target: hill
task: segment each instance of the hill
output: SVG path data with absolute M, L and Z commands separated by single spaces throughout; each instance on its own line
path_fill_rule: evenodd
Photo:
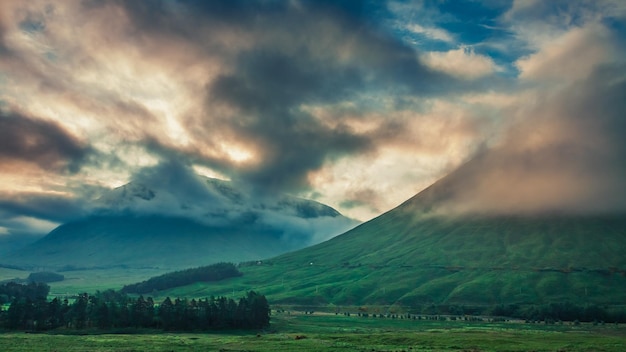
M 120 291 L 123 293 L 135 293 L 142 294 L 149 293 L 160 290 L 188 285 L 197 282 L 211 282 L 218 281 L 242 275 L 233 263 L 227 263 L 223 262 L 206 266 L 178 271 L 168 273 L 154 277 L 139 283 L 124 286 Z
M 451 194 L 458 180 L 454 174 L 443 179 L 391 211 L 323 243 L 242 268 L 243 277 L 212 285 L 193 285 L 193 294 L 223 294 L 232 289 L 254 289 L 264 292 L 274 303 L 356 305 L 370 304 L 385 305 L 398 304 L 411 306 L 444 305 L 461 305 L 538 304 L 567 301 L 579 304 L 623 304 L 623 294 L 626 288 L 626 216 L 622 214 L 595 214 L 587 215 L 562 213 L 510 214 L 446 214 L 438 211 Z M 178 289 L 165 293 L 174 295 L 192 291 Z
M 2 263 L 30 267 L 43 267 L 47 269 L 103 268 L 112 267 L 139 268 L 145 267 L 160 268 L 170 270 L 204 265 L 224 261 L 248 261 L 276 255 L 304 247 L 335 235 L 357 224 L 330 207 L 316 202 L 283 195 L 273 197 L 265 196 L 261 197 L 239 190 L 226 181 L 204 178 L 197 184 L 181 189 L 135 183 L 130 183 L 114 190 L 98 199 L 90 216 L 61 225 L 39 240 L 2 258 Z

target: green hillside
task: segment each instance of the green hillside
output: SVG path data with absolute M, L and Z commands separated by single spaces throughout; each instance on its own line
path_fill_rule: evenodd
M 197 284 L 165 292 L 170 295 L 209 295 L 254 289 L 264 293 L 273 303 L 356 305 L 371 304 L 421 306 L 431 304 L 480 305 L 517 304 L 536 304 L 567 301 L 579 304 L 599 304 L 620 305 L 626 302 L 626 215 L 601 216 L 548 215 L 536 216 L 434 216 L 424 210 L 424 200 L 433 190 L 428 190 L 395 209 L 346 233 L 321 244 L 240 268 L 244 276 L 215 284 Z

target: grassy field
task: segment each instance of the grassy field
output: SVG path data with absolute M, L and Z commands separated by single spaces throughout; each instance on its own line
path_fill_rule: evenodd
M 558 325 L 453 321 L 434 321 L 364 317 L 322 314 L 310 315 L 281 313 L 273 315 L 271 331 L 237 332 L 203 334 L 181 333 L 103 334 L 78 335 L 7 333 L 0 334 L 0 350 L 8 352 L 19 351 L 229 351 L 467 351 L 569 351 L 626 351 L 626 326 Z
M 73 294 L 85 292 L 92 293 L 98 290 L 103 291 L 109 289 L 120 290 L 124 285 L 145 280 L 147 277 L 156 276 L 162 274 L 164 270 L 152 269 L 131 269 L 113 268 L 115 269 L 86 270 L 61 272 L 65 276 L 65 280 L 58 282 L 48 283 L 51 288 L 50 294 L 53 296 L 62 296 L 66 294 Z
M 28 276 L 29 272 L 19 270 L 0 267 L 0 281 L 12 279 L 17 278 L 25 278 Z
M 65 276 L 65 280 L 48 284 L 51 288 L 50 295 L 56 297 L 62 297 L 66 295 L 72 295 L 85 292 L 92 293 L 98 290 L 103 291 L 110 289 L 120 290 L 124 285 L 138 282 L 150 277 L 160 275 L 167 271 L 162 269 L 112 268 L 106 269 L 99 269 L 68 271 L 59 272 Z M 13 279 L 15 278 L 26 279 L 32 271 L 26 271 L 4 268 L 0 268 L 0 281 Z

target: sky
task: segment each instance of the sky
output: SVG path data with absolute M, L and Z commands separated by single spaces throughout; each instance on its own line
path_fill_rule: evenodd
M 0 2 L 0 235 L 45 234 L 57 225 L 84 216 L 101 194 L 159 170 L 220 178 L 262 194 L 290 194 L 330 205 L 345 215 L 363 222 L 391 209 L 459 167 L 457 197 L 449 206 L 457 211 L 621 211 L 626 209 L 626 12 L 626 2 L 619 0 L 593 1 L 460 1 L 297 1 L 250 0 L 209 1 L 4 0 Z

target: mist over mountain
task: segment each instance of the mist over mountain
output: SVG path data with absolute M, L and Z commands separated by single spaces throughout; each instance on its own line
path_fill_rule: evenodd
M 3 262 L 29 266 L 38 266 L 81 268 L 118 266 L 176 268 L 201 265 L 222 261 L 244 261 L 261 259 L 323 241 L 356 225 L 356 221 L 345 217 L 332 208 L 317 202 L 286 195 L 259 194 L 236 188 L 231 182 L 199 176 L 178 164 L 162 164 L 144 172 L 129 183 L 105 193 L 91 204 L 88 215 L 59 226 L 42 239 L 3 258 Z
M 306 245 L 320 242 L 343 232 L 358 223 L 344 217 L 334 209 L 317 202 L 283 194 L 261 192 L 239 183 L 200 176 L 194 173 L 192 169 L 173 161 L 161 163 L 154 167 L 144 169 L 127 184 L 110 191 L 95 201 L 92 214 L 99 215 L 131 214 L 138 215 L 158 215 L 188 218 L 205 225 L 213 227 L 229 227 L 235 224 L 252 224 L 279 229 L 284 239 L 290 242 Z

